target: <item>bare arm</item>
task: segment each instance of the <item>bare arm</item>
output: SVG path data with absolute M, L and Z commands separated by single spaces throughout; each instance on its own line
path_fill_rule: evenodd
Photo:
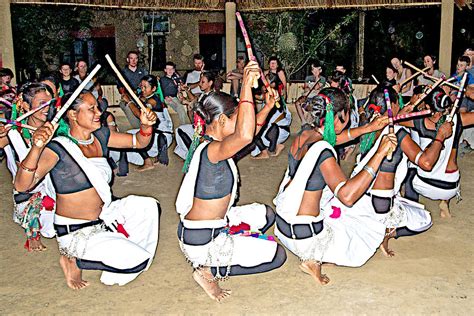
M 365 134 L 383 129 L 388 123 L 388 117 L 384 116 L 379 116 L 368 124 L 358 127 L 349 129 L 342 132 L 341 134 L 337 135 L 336 144 L 343 144 L 347 142 L 357 138 Z
M 255 131 L 255 110 L 253 105 L 252 86 L 253 80 L 259 76 L 258 65 L 256 62 L 249 62 L 249 63 L 244 70 L 243 84 L 240 96 L 240 104 L 237 109 L 237 120 L 234 133 L 228 136 L 221 141 L 213 141 L 208 148 L 208 156 L 210 161 L 214 163 L 233 157 L 236 153 L 250 143 L 253 139 Z M 229 118 L 224 118 L 222 114 L 218 119 L 218 123 Z
M 340 183 L 346 181 L 346 183 L 339 189 L 337 197 L 346 206 L 351 207 L 367 190 L 374 179 L 370 173 L 363 170 L 353 177 L 347 180 L 341 168 L 336 162 L 335 158 L 329 158 L 320 165 L 321 171 L 325 181 L 333 193 Z M 395 134 L 389 134 L 383 138 L 375 155 L 371 158 L 367 164 L 367 166 L 375 172 L 379 169 L 381 162 L 390 150 L 394 151 L 397 145 L 397 140 Z
M 141 123 L 140 132 L 136 134 L 136 148 L 145 148 L 149 143 L 151 141 L 153 132 L 152 129 L 153 124 L 156 122 L 157 117 L 155 113 L 150 109 L 146 109 L 146 111 L 140 111 L 140 119 Z M 108 142 L 108 146 L 115 148 L 133 148 L 133 135 L 126 133 L 122 133 L 110 130 L 110 137 Z
M 462 110 L 466 108 L 461 108 L 461 113 L 460 114 L 463 128 L 464 127 L 466 127 L 474 125 L 474 112 L 464 112 Z M 465 110 L 467 111 L 467 109 Z
M 260 110 L 256 116 L 256 122 L 257 122 L 255 131 L 255 135 L 257 135 L 265 124 L 266 123 L 266 119 L 268 115 L 273 108 L 275 104 L 275 100 L 274 96 L 278 93 L 271 88 L 268 88 L 272 90 L 270 91 L 265 93 L 265 106 Z

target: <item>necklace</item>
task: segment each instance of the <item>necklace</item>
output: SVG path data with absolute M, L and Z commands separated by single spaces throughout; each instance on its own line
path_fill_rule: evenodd
M 91 135 L 89 139 L 87 140 L 81 140 L 74 137 L 68 131 L 68 136 L 72 139 L 77 142 L 78 145 L 91 145 L 93 143 L 95 138 L 93 134 L 91 132 Z

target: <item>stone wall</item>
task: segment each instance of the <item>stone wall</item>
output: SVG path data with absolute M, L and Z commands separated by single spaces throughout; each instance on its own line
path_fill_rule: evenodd
M 166 52 L 167 60 L 172 61 L 176 64 L 178 70 L 184 70 L 192 68 L 192 55 L 199 52 L 199 22 L 225 22 L 225 14 L 216 12 L 158 12 L 158 14 L 170 16 L 170 33 L 166 34 Z M 142 52 L 144 66 L 148 66 L 148 42 L 147 37 L 142 32 L 142 17 L 152 12 L 144 11 L 122 10 L 94 10 L 95 13 L 92 27 L 115 26 L 115 34 L 116 60 L 120 66 L 124 66 L 127 52 L 131 50 L 137 50 L 137 41 L 143 41 L 144 46 Z

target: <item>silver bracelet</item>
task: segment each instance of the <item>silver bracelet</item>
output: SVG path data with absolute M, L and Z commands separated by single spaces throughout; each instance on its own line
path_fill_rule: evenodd
M 350 130 L 352 128 L 348 128 L 347 133 L 347 134 L 349 138 L 349 140 L 353 140 L 354 139 L 351 135 Z
M 334 191 L 334 195 L 337 199 L 338 197 L 339 190 L 343 187 L 341 186 L 344 186 L 346 183 L 346 181 L 342 181 L 344 182 L 340 182 L 336 187 Z
M 419 150 L 421 151 L 416 155 L 414 163 L 417 165 L 418 165 L 419 160 L 422 155 L 424 152 L 423 150 Z
M 133 134 L 132 137 L 132 148 L 135 149 L 137 148 L 136 143 L 137 145 L 137 138 L 136 134 Z
M 367 165 L 365 165 L 363 169 L 364 170 L 368 172 L 372 177 L 373 178 L 377 177 L 376 176 L 376 173 L 373 168 Z

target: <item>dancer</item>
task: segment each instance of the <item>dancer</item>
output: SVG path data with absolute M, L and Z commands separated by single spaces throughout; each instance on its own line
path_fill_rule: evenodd
M 19 191 L 14 190 L 13 195 L 14 205 L 13 220 L 23 228 L 24 228 L 27 239 L 24 247 L 29 251 L 41 251 L 46 249 L 41 240 L 41 236 L 51 238 L 55 236 L 53 224 L 55 197 L 55 191 L 48 174 L 45 177 L 29 190 Z M 0 148 L 4 148 L 7 156 L 7 166 L 14 179 L 17 173 L 20 162 L 25 158 L 32 147 L 31 137 L 36 132 L 24 129 L 11 128 L 0 124 Z M 36 109 L 53 99 L 46 85 L 41 83 L 26 83 L 22 88 L 13 108 L 12 120 L 14 120 L 19 116 L 18 110 L 21 114 Z M 50 106 L 49 105 L 35 112 L 26 119 L 25 123 L 36 128 L 41 127 L 48 119 Z
M 28 154 L 20 164 L 14 183 L 16 189 L 22 192 L 32 189 L 39 180 L 49 173 L 56 192 L 57 207 L 54 222 L 60 254 L 60 264 L 65 276 L 67 284 L 71 289 L 81 289 L 89 284 L 82 279 L 82 269 L 91 270 L 102 270 L 101 282 L 108 285 L 118 284 L 123 285 L 131 281 L 150 266 L 153 259 L 158 239 L 159 204 L 154 198 L 131 196 L 111 202 L 112 195 L 109 183 L 112 172 L 106 160 L 108 147 L 123 148 L 144 148 L 151 140 L 152 126 L 156 121 L 156 115 L 150 109 L 141 113 L 141 133 L 133 135 L 114 132 L 105 127 L 101 127 L 99 110 L 95 99 L 91 93 L 81 93 L 68 110 L 64 119 L 69 125 L 65 124 L 58 129 L 58 133 L 65 135 L 56 137 L 51 141 L 55 127 L 48 121 L 34 133 L 32 141 L 33 145 Z M 62 99 L 64 104 L 71 95 L 67 95 Z
M 382 252 L 388 257 L 394 256 L 394 252 L 388 248 L 388 242 L 392 238 L 415 235 L 428 230 L 432 224 L 430 213 L 424 209 L 424 205 L 411 201 L 400 196 L 400 187 L 407 174 L 408 160 L 423 169 L 428 171 L 432 169 L 440 154 L 443 141 L 451 136 L 451 125 L 446 122 L 439 129 L 436 143 L 424 151 L 414 142 L 406 128 L 398 125 L 392 127 L 397 137 L 399 146 L 393 153 L 391 160 L 385 158 L 378 173 L 374 173 L 376 179 L 364 198 L 368 206 L 379 220 L 387 227 L 387 232 L 381 247 Z M 394 116 L 398 113 L 399 107 L 397 94 L 390 84 L 383 83 L 371 92 L 367 116 L 371 117 L 381 115 L 388 116 L 389 105 Z M 376 149 L 381 139 L 388 131 L 390 127 L 386 127 L 382 132 L 368 134 L 363 136 L 360 147 L 361 153 L 357 158 L 357 163 L 352 174 L 356 174 L 366 166 L 368 161 L 375 155 Z M 385 91 L 387 92 L 389 100 L 386 100 Z
M 180 216 L 180 223 L 178 227 L 178 234 L 181 250 L 194 267 L 193 278 L 212 299 L 219 301 L 230 295 L 231 291 L 220 288 L 218 281 L 231 276 L 266 272 L 280 267 L 286 261 L 286 252 L 273 239 L 262 234 L 273 225 L 275 215 L 271 207 L 256 203 L 242 206 L 234 206 L 238 180 L 238 173 L 232 158 L 238 151 L 251 142 L 255 133 L 261 128 L 255 122 L 260 123 L 265 119 L 275 102 L 271 93 L 267 93 L 266 107 L 256 115 L 251 90 L 254 80 L 258 80 L 259 72 L 257 63 L 252 61 L 244 69 L 242 90 L 238 107 L 230 95 L 218 92 L 211 92 L 196 106 L 196 115 L 205 127 L 204 140 L 192 155 L 189 170 L 183 181 L 177 197 L 176 208 Z
M 176 146 L 173 152 L 184 160 L 185 160 L 189 149 L 191 145 L 194 132 L 194 128 L 193 124 L 183 124 L 176 129 Z M 189 119 L 193 122 L 194 113 L 193 109 L 196 103 L 201 101 L 203 97 L 208 95 L 212 91 L 214 90 L 215 74 L 211 72 L 207 71 L 203 71 L 199 83 L 199 87 L 202 92 L 198 97 L 195 97 L 190 91 L 189 94 L 193 100 L 188 107 L 188 113 Z
M 394 134 L 384 138 L 375 155 L 370 161 L 366 169 L 348 180 L 337 162 L 336 153 L 333 147 L 336 142 L 336 135 L 341 134 L 349 119 L 350 108 L 347 96 L 338 88 L 325 88 L 306 105 L 307 119 L 312 122 L 313 129 L 304 130 L 292 143 L 288 157 L 289 165 L 274 202 L 277 208 L 275 234 L 285 246 L 301 259 L 300 269 L 309 274 L 318 282 L 324 285 L 329 282 L 329 278 L 321 273 L 321 264 L 326 263 L 333 263 L 338 265 L 355 267 L 363 265 L 376 251 L 384 237 L 385 227 L 374 218 L 363 203 L 360 207 L 358 201 L 372 183 L 374 174 L 389 151 L 396 148 L 397 142 Z
M 420 166 L 410 171 L 406 180 L 405 193 L 405 197 L 414 201 L 418 201 L 420 194 L 432 200 L 441 200 L 440 205 L 440 216 L 444 218 L 451 217 L 449 206 L 449 201 L 456 196 L 460 197 L 460 172 L 457 162 L 457 156 L 459 141 L 463 128 L 474 124 L 474 113 L 459 113 L 454 117 L 452 126 L 444 122 L 448 111 L 452 105 L 452 101 L 441 88 L 436 88 L 432 95 L 427 98 L 425 108 L 432 110 L 432 115 L 427 117 L 417 119 L 403 123 L 404 126 L 411 127 L 417 134 L 419 138 L 418 144 L 424 152 L 434 147 L 439 147 L 440 152 L 439 156 L 434 165 L 424 169 Z M 450 131 L 445 131 L 448 127 Z
M 158 163 L 168 166 L 169 160 L 167 151 L 172 142 L 173 123 L 166 106 L 157 94 L 158 84 L 157 78 L 152 75 L 146 75 L 141 80 L 140 84 L 141 94 L 141 98 L 148 108 L 152 109 L 156 114 L 158 118 L 158 122 L 156 126 L 154 126 L 154 141 L 148 145 L 145 149 L 137 152 L 128 152 L 127 155 L 129 163 L 142 166 L 138 168 L 138 171 L 144 171 L 153 169 L 155 164 Z M 136 117 L 140 117 L 141 112 L 137 105 L 131 100 L 128 105 Z M 141 131 L 138 129 L 128 130 L 128 133 L 135 134 Z M 156 157 L 155 163 L 152 161 L 151 157 Z

